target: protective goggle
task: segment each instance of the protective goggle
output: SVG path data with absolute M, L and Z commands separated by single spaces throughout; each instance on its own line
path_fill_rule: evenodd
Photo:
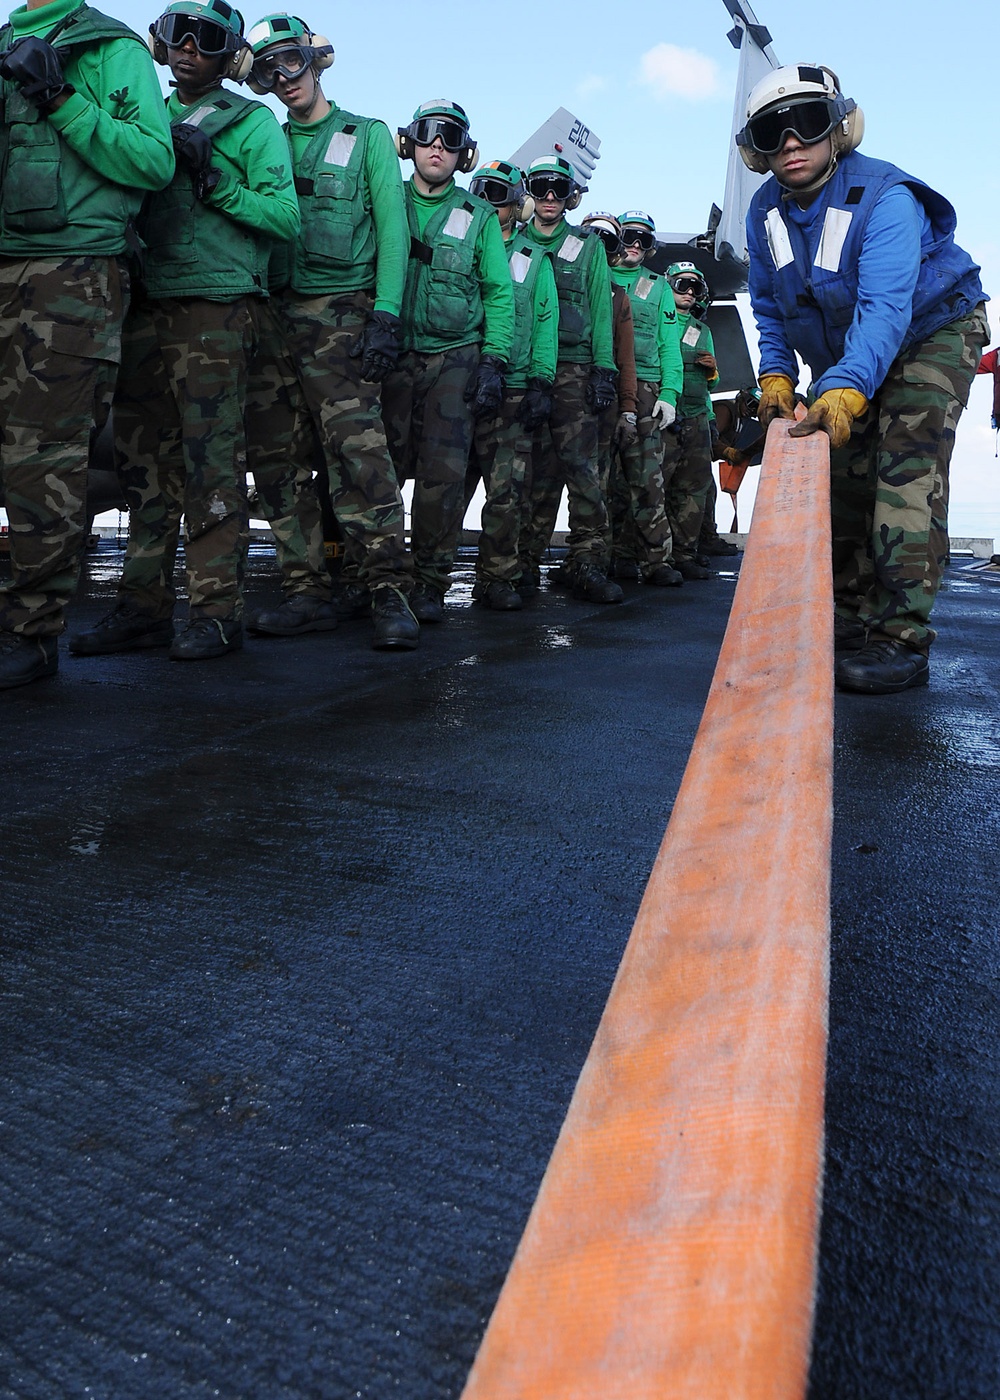
M 690 276 L 678 276 L 672 280 L 671 284 L 674 291 L 683 294 L 689 294 L 697 297 L 705 293 L 705 286 L 702 281 Z
M 234 35 L 222 25 L 206 19 L 181 13 L 169 13 L 160 16 L 155 25 L 154 36 L 170 48 L 180 48 L 189 36 L 199 53 L 208 57 L 223 56 L 235 47 Z
M 407 129 L 407 133 L 415 145 L 424 147 L 432 145 L 436 139 L 440 139 L 445 149 L 450 152 L 457 152 L 469 145 L 468 128 L 453 120 L 445 117 L 426 117 L 414 121 Z
M 501 207 L 517 202 L 521 196 L 519 191 L 503 180 L 485 177 L 481 177 L 470 182 L 471 193 L 485 200 L 495 207 Z
M 625 227 L 623 231 L 622 238 L 625 246 L 633 246 L 637 245 L 644 251 L 651 251 L 656 245 L 655 234 L 647 229 L 631 227 Z
M 544 173 L 528 176 L 527 187 L 529 192 L 535 199 L 540 199 L 551 192 L 557 200 L 564 201 L 569 199 L 573 191 L 574 183 L 569 177 Z
M 622 242 L 619 236 L 611 229 L 606 229 L 595 225 L 591 225 L 592 229 L 599 237 L 604 245 L 608 257 L 615 256 L 622 251 Z
M 296 45 L 289 45 L 267 51 L 254 59 L 251 74 L 260 87 L 269 90 L 273 88 L 279 76 L 290 82 L 301 76 L 312 64 L 314 57 L 314 51 L 310 46 Z
M 781 150 L 789 132 L 806 145 L 815 144 L 829 135 L 845 115 L 842 104 L 823 98 L 815 98 L 809 100 L 772 109 L 748 120 L 744 134 L 753 149 L 762 155 L 775 155 Z

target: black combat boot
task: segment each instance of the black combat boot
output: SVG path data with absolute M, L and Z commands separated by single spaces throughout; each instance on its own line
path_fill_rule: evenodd
M 197 617 L 189 620 L 173 641 L 169 654 L 171 660 L 201 660 L 219 657 L 243 649 L 243 628 L 241 620 L 231 617 Z
M 679 573 L 684 581 L 703 581 L 712 578 L 712 573 L 708 568 L 698 563 L 695 559 L 675 558 L 673 562 L 675 571 Z
M 477 583 L 473 590 L 473 598 L 485 608 L 500 611 L 514 611 L 521 610 L 523 606 L 523 599 L 511 582 L 504 580 L 491 580 Z
M 834 648 L 836 653 L 858 652 L 865 646 L 867 638 L 867 628 L 856 618 L 846 618 L 835 614 L 834 621 Z
M 0 689 L 15 688 L 56 674 L 58 667 L 58 645 L 56 636 L 25 636 L 15 633 L 0 633 Z
M 643 582 L 649 585 L 663 587 L 679 587 L 683 585 L 684 575 L 677 569 L 666 563 L 661 563 L 643 575 Z
M 839 689 L 868 694 L 890 694 L 926 684 L 929 678 L 929 664 L 927 656 L 897 641 L 882 637 L 868 640 L 861 649 L 838 660 L 835 667 L 835 682 Z
M 110 611 L 91 629 L 73 634 L 69 640 L 69 650 L 73 655 L 90 656 L 169 646 L 175 637 L 172 619 L 158 619 L 140 611 L 126 598 L 120 598 Z
M 386 585 L 376 589 L 372 596 L 371 612 L 374 626 L 373 649 L 396 650 L 413 650 L 419 645 L 420 625 L 405 595 L 395 587 Z
M 578 566 L 573 587 L 573 595 L 589 602 L 598 603 L 617 604 L 624 602 L 624 592 L 618 583 L 609 580 L 601 568 L 594 564 Z
M 443 622 L 445 613 L 443 594 L 427 583 L 417 582 L 410 594 L 408 600 L 410 610 L 415 618 L 422 624 Z
M 290 636 L 305 633 L 335 630 L 338 625 L 338 615 L 335 603 L 313 596 L 297 594 L 284 600 L 274 608 L 257 610 L 249 615 L 246 620 L 247 629 L 254 633 L 275 636 Z
M 608 572 L 610 577 L 618 580 L 633 581 L 639 581 L 641 577 L 640 567 L 637 561 L 626 559 L 612 559 Z
M 371 615 L 372 596 L 367 588 L 355 582 L 344 582 L 335 588 L 333 602 L 340 621 L 358 620 L 367 618 Z

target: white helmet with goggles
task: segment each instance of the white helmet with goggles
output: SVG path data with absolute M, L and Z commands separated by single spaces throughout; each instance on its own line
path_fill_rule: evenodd
M 829 178 L 839 156 L 854 150 L 860 145 L 864 131 L 864 116 L 854 101 L 843 96 L 837 76 L 831 69 L 821 65 L 797 64 L 776 69 L 767 74 L 752 90 L 748 102 L 746 124 L 736 137 L 736 143 L 745 164 L 756 173 L 765 174 L 770 170 L 768 158 L 780 152 L 788 135 L 792 134 L 806 146 L 830 137 L 832 145 L 831 167 L 824 178 Z
M 593 231 L 600 237 L 604 245 L 609 263 L 620 255 L 623 247 L 622 236 L 622 228 L 618 218 L 606 211 L 595 211 L 586 215 L 581 222 L 582 227 Z
M 397 129 L 396 150 L 402 160 L 412 160 L 415 146 L 431 146 L 439 138 L 446 151 L 459 154 L 457 168 L 462 174 L 475 170 L 479 157 L 478 150 L 470 135 L 468 117 L 462 105 L 448 99 L 434 99 L 419 105 L 409 125 Z
M 562 156 L 553 153 L 539 157 L 531 163 L 526 174 L 527 189 L 536 203 L 551 192 L 557 200 L 564 201 L 566 210 L 575 210 L 579 205 L 588 186 L 581 184 L 571 163 Z

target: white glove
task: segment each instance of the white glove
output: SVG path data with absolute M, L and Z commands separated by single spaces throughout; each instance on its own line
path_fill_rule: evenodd
M 674 423 L 676 416 L 676 407 L 668 401 L 659 398 L 652 407 L 651 416 L 661 429 L 669 428 Z

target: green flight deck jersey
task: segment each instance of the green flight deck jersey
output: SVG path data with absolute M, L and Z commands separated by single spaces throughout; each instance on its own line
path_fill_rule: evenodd
M 525 389 L 530 379 L 539 379 L 551 385 L 555 379 L 558 357 L 558 333 L 559 325 L 557 288 L 549 256 L 519 232 L 514 232 L 506 243 L 514 296 L 514 336 L 509 365 L 505 378 L 508 388 Z
M 18 39 L 31 35 L 48 40 L 66 54 L 63 65 L 66 81 L 76 89 L 59 108 L 44 117 L 11 81 L 2 82 L 3 120 L 0 129 L 0 257 L 34 258 L 74 255 L 116 256 L 125 252 L 128 226 L 138 213 L 144 193 L 166 186 L 174 171 L 173 149 L 161 92 L 147 47 L 128 27 L 75 0 L 55 0 L 37 9 L 17 8 L 0 32 L 0 51 L 5 51 Z
M 718 380 L 718 375 L 707 368 L 695 363 L 696 355 L 707 353 L 714 357 L 714 342 L 709 327 L 689 314 L 678 313 L 677 320 L 680 333 L 680 347 L 683 358 L 684 378 L 683 391 L 677 405 L 679 415 L 683 417 L 695 417 L 705 413 L 711 421 L 715 418 L 709 387 Z
M 409 237 L 398 158 L 388 128 L 381 121 L 352 114 L 331 104 L 332 110 L 317 123 L 305 124 L 289 121 L 284 128 L 289 141 L 302 225 L 294 244 L 290 286 L 301 297 L 344 296 L 357 291 L 375 291 L 374 309 L 400 316 L 407 268 Z
M 514 293 L 505 244 L 492 206 L 458 187 L 452 179 L 431 197 L 419 193 L 412 179 L 404 186 L 411 239 L 403 312 L 403 348 L 431 355 L 482 341 L 481 353 L 509 362 L 514 334 Z
M 148 196 L 138 223 L 146 247 L 145 284 L 150 298 L 199 297 L 225 302 L 246 295 L 267 295 L 268 262 L 273 244 L 294 238 L 300 225 L 286 139 L 274 115 L 265 105 L 221 88 L 186 106 L 172 93 L 166 105 L 172 124 L 194 124 L 212 140 L 212 165 L 223 173 L 216 189 L 202 201 L 196 200 L 191 172 L 181 166 L 166 189 Z
M 615 267 L 611 270 L 612 280 L 628 291 L 633 317 L 637 379 L 660 386 L 658 397 L 676 406 L 684 386 L 684 365 L 681 352 L 677 314 L 672 290 L 666 278 L 640 266 L 635 268 Z
M 523 236 L 550 255 L 556 282 L 559 304 L 559 362 L 593 364 L 612 371 L 616 370 L 613 347 L 611 282 L 604 246 L 597 235 L 561 220 L 551 235 L 541 235 L 532 219 L 523 229 Z

